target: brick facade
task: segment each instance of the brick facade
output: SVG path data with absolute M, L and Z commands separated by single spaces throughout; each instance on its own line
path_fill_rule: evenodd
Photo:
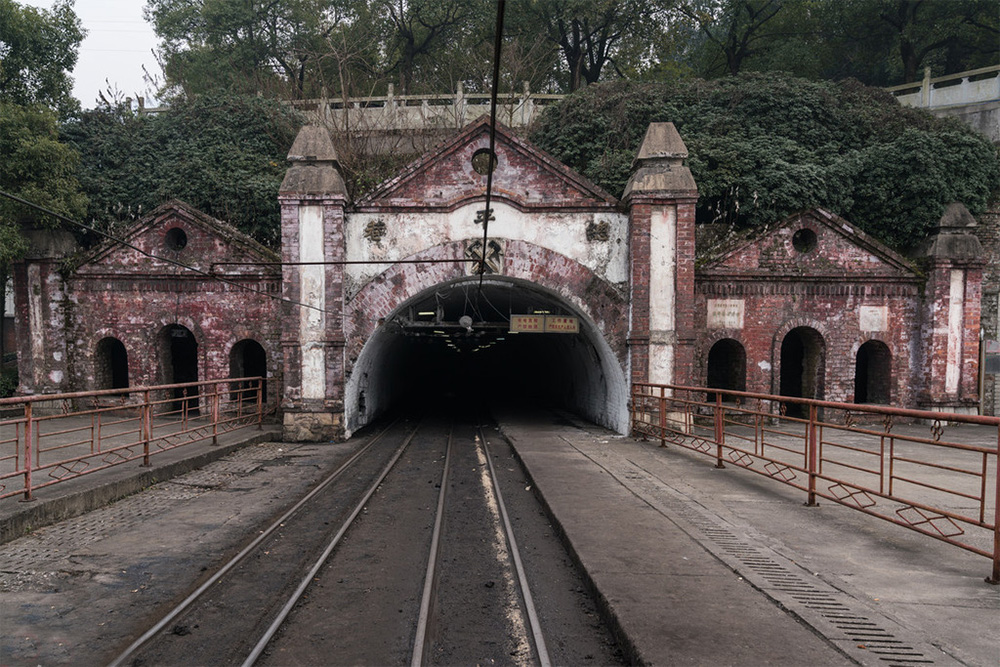
M 974 230 L 964 209 L 952 209 L 916 259 L 904 258 L 829 212 L 806 211 L 735 242 L 695 242 L 697 188 L 684 162 L 688 152 L 670 123 L 650 125 L 621 201 L 501 127 L 496 137 L 497 168 L 489 233 L 495 255 L 490 281 L 579 318 L 582 333 L 562 346 L 567 379 L 584 415 L 613 428 L 626 429 L 629 382 L 652 381 L 851 401 L 973 412 L 978 402 L 980 302 L 987 304 L 982 323 L 997 335 L 997 266 L 984 264 L 979 241 L 995 254 L 1000 223 Z M 367 422 L 392 392 L 371 386 L 384 354 L 401 355 L 388 341 L 412 308 L 440 291 L 476 283 L 474 254 L 481 251 L 485 177 L 472 163 L 488 146 L 488 124 L 480 119 L 359 201 L 349 202 L 334 147 L 322 129 L 305 127 L 288 155 L 292 165 L 280 190 L 283 267 L 277 256 L 229 227 L 178 202 L 167 203 L 131 229 L 124 244 L 107 243 L 65 264 L 57 241 L 14 268 L 19 366 L 23 394 L 100 388 L 126 379 L 130 386 L 173 382 L 180 356 L 188 355 L 199 379 L 223 378 L 240 369 L 239 353 L 251 342 L 262 350 L 273 388 L 268 401 L 280 405 L 289 440 L 338 439 Z M 204 274 L 181 269 L 169 259 L 194 267 Z M 990 376 L 987 396 L 997 395 Z

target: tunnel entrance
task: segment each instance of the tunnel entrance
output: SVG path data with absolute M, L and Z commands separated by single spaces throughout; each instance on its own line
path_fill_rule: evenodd
M 267 366 L 266 351 L 257 341 L 250 339 L 245 339 L 235 343 L 230 352 L 230 378 L 267 377 Z M 232 389 L 230 398 L 232 402 L 257 403 L 257 383 L 240 382 L 231 384 Z M 263 402 L 267 401 L 267 384 L 265 381 L 261 388 Z
M 160 336 L 160 365 L 164 384 L 178 384 L 198 381 L 198 348 L 197 341 L 191 331 L 182 325 L 174 324 L 162 328 Z M 198 386 L 171 389 L 174 400 L 171 404 L 171 410 L 181 412 L 185 407 L 189 414 L 198 414 Z
M 811 327 L 799 327 L 790 331 L 781 343 L 780 394 L 784 396 L 820 399 L 823 394 L 823 373 L 825 348 L 821 334 Z M 791 416 L 805 416 L 801 404 L 787 403 L 787 414 Z
M 373 332 L 355 363 L 345 389 L 346 427 L 353 432 L 389 410 L 449 410 L 471 414 L 495 408 L 561 408 L 620 432 L 626 432 L 628 389 L 621 366 L 600 331 L 584 314 L 556 294 L 537 285 L 521 280 L 491 276 L 478 289 L 479 277 L 469 277 L 436 286 L 404 302 Z M 512 332 L 511 315 L 562 317 L 578 323 L 577 333 Z
M 716 342 L 709 351 L 707 366 L 707 386 L 711 388 L 739 391 L 745 391 L 746 385 L 746 353 L 742 344 L 734 339 L 723 339 Z M 716 399 L 715 393 L 709 393 L 706 399 L 713 403 Z M 734 397 L 723 394 L 723 401 L 733 401 Z
M 128 370 L 128 355 L 124 344 L 115 337 L 105 337 L 97 343 L 95 358 L 95 384 L 97 389 L 120 389 L 129 387 Z
M 855 371 L 855 391 L 854 402 L 861 404 L 865 403 L 886 404 L 890 403 L 891 369 L 891 353 L 888 347 L 883 342 L 876 340 L 870 340 L 860 346 L 857 353 Z

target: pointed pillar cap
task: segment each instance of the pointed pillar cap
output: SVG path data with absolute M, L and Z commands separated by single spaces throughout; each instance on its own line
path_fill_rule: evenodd
M 313 125 L 305 125 L 299 132 L 286 158 L 291 163 L 279 190 L 280 194 L 330 195 L 347 199 L 348 194 L 340 168 L 339 158 L 328 131 L 324 127 Z
M 689 168 L 683 162 L 688 156 L 687 148 L 673 124 L 668 122 L 650 123 L 633 164 L 634 171 L 625 188 L 623 199 L 638 195 L 672 196 L 697 196 L 697 187 Z

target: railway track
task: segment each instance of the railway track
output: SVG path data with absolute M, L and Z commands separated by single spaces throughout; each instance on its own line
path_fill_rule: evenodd
M 492 664 L 551 665 L 542 616 L 535 608 L 527 571 L 500 486 L 488 432 L 475 424 L 428 420 L 394 423 L 365 442 L 352 457 L 168 612 L 114 659 L 110 665 L 183 664 Z M 567 620 L 555 609 L 545 612 L 564 635 L 570 625 L 591 636 L 598 649 L 574 648 L 590 657 L 603 649 L 602 661 L 614 660 L 616 653 L 610 638 L 594 632 L 594 612 L 586 612 L 580 621 Z M 556 581 L 561 575 L 541 572 L 535 580 Z M 502 472 L 509 477 L 517 474 L 508 457 Z M 565 605 L 580 614 L 580 600 L 568 600 Z M 579 598 L 582 590 L 577 583 L 570 598 Z M 577 646 L 576 638 L 556 644 Z M 563 653 L 558 661 L 572 661 L 573 656 Z

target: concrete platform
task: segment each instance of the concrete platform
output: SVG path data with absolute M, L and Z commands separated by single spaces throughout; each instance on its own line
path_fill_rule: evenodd
M 501 431 L 513 444 L 553 519 L 580 564 L 632 662 L 657 665 L 915 665 L 996 665 L 1000 657 L 1000 589 L 983 582 L 990 565 L 986 559 L 831 503 L 805 508 L 800 492 L 736 468 L 715 469 L 710 460 L 677 448 L 637 441 L 565 419 L 500 416 Z M 74 532 L 47 540 L 44 529 L 0 549 L 46 560 L 39 572 L 25 572 L 25 580 L 62 581 L 51 592 L 20 594 L 25 600 L 2 611 L 17 642 L 10 655 L 38 655 L 34 664 L 79 664 L 85 655 L 63 647 L 87 645 L 91 630 L 104 639 L 129 637 L 128 606 L 160 604 L 190 584 L 164 573 L 177 571 L 168 554 L 180 547 L 190 572 L 202 571 L 280 505 L 304 490 L 315 476 L 346 456 L 354 445 L 249 445 L 278 436 L 277 430 L 246 433 L 248 440 L 181 448 L 157 461 L 152 469 L 126 465 L 48 489 L 35 503 L 4 502 L 0 507 L 3 535 L 23 534 L 25 526 L 72 516 L 242 448 L 248 472 L 187 483 L 159 493 L 160 511 L 142 512 L 143 493 L 128 499 L 118 513 L 88 528 L 94 541 L 81 543 Z M 122 597 L 92 597 L 107 586 L 104 573 L 137 569 L 145 576 Z M 198 503 L 179 505 L 164 498 L 186 498 L 196 490 Z M 69 583 L 89 578 L 91 587 L 72 592 Z M 85 627 L 96 610 L 103 614 L 101 627 Z M 124 529 L 106 524 L 131 521 Z M 53 554 L 49 541 L 66 552 Z
M 217 446 L 206 440 L 162 452 L 150 458 L 150 466 L 146 467 L 137 462 L 130 462 L 74 478 L 36 491 L 31 501 L 23 501 L 19 495 L 0 500 L 0 545 L 15 539 L 35 529 L 77 516 L 133 494 L 158 482 L 169 479 L 204 466 L 246 446 L 281 439 L 281 426 L 276 424 L 264 424 L 263 428 L 250 427 L 220 434 Z
M 803 493 L 737 468 L 715 469 L 711 460 L 682 449 L 612 435 L 602 430 L 546 420 L 501 417 L 501 429 L 512 443 L 635 662 L 659 665 L 939 664 L 996 665 L 1000 660 L 1000 589 L 983 581 L 991 568 L 989 560 L 833 503 L 806 508 Z M 982 438 L 995 438 L 995 432 L 984 430 Z

